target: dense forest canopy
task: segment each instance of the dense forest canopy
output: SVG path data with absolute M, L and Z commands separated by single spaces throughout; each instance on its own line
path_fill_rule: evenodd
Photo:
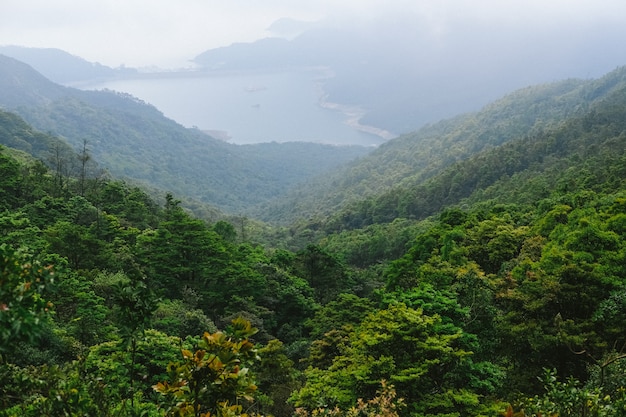
M 544 85 L 533 86 L 514 92 L 487 106 L 478 112 L 465 114 L 430 125 L 386 143 L 362 158 L 310 182 L 306 189 L 293 189 L 286 196 L 261 204 L 255 212 L 263 220 L 287 224 L 308 217 L 326 217 L 369 196 L 375 198 L 382 193 L 397 194 L 418 186 L 448 167 L 452 173 L 455 165 L 476 154 L 524 137 L 534 137 L 553 130 L 572 117 L 581 117 L 597 106 L 603 106 L 604 100 L 612 94 L 619 95 L 626 84 L 626 69 L 619 68 L 597 80 L 567 80 Z
M 545 96 L 534 106 L 513 105 L 515 94 L 477 115 L 462 116 L 414 134 L 413 139 L 431 133 L 431 140 L 415 141 L 406 136 L 371 155 L 387 155 L 389 167 L 397 162 L 392 149 L 410 144 L 431 169 L 418 162 L 388 180 L 396 188 L 362 191 L 367 173 L 351 192 L 362 196 L 324 216 L 313 217 L 281 227 L 246 228 L 224 219 L 209 221 L 193 216 L 173 192 L 154 200 L 138 184 L 104 175 L 87 145 L 69 149 L 63 140 L 36 130 L 14 114 L 0 111 L 0 200 L 0 416 L 81 415 L 116 416 L 302 415 L 476 416 L 621 416 L 626 414 L 624 370 L 626 366 L 626 124 L 626 91 L 622 68 L 593 83 L 573 81 L 535 89 Z M 457 155 L 437 157 L 437 149 L 456 149 Z M 531 89 L 516 93 L 530 105 Z

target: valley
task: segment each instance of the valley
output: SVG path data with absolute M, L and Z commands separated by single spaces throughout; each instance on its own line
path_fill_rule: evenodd
M 626 66 L 592 79 L 567 79 L 514 90 L 474 112 L 462 113 L 368 147 L 293 141 L 237 144 L 214 138 L 201 130 L 223 129 L 236 140 L 233 128 L 217 125 L 188 127 L 139 94 L 75 89 L 55 83 L 19 60 L 0 57 L 0 417 L 58 415 L 139 416 L 416 416 L 583 416 L 620 417 L 626 412 L 624 366 L 626 339 Z M 245 108 L 238 120 L 254 131 L 244 116 L 272 106 L 261 100 L 278 88 L 269 77 L 223 80 L 226 96 L 236 90 Z M 316 92 L 298 81 L 290 91 L 321 110 Z M 166 95 L 174 102 L 190 94 L 197 84 L 182 88 L 175 77 Z M 285 125 L 304 126 L 293 116 L 283 115 Z M 331 116 L 346 128 L 342 114 Z

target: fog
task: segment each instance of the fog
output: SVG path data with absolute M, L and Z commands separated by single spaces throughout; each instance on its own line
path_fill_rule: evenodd
M 7 45 L 60 48 L 91 61 L 114 67 L 123 64 L 134 67 L 182 63 L 205 50 L 228 45 L 235 42 L 250 42 L 272 34 L 267 30 L 277 19 L 286 18 L 311 22 L 324 22 L 357 31 L 360 25 L 367 25 L 377 20 L 382 23 L 381 30 L 398 36 L 401 43 L 407 25 L 395 23 L 403 15 L 406 24 L 416 26 L 435 45 L 446 40 L 462 34 L 465 39 L 481 39 L 486 32 L 494 38 L 522 38 L 537 31 L 554 39 L 568 39 L 570 35 L 580 36 L 587 30 L 602 31 L 626 26 L 626 3 L 618 0 L 552 0 L 548 2 L 540 0 L 515 1 L 511 0 L 298 0 L 265 0 L 261 2 L 238 0 L 187 0 L 179 2 L 168 0 L 54 0 L 1 0 L 0 5 L 0 43 Z M 453 50 L 441 50 L 443 54 L 457 52 Z M 467 32 L 468 27 L 477 32 Z
M 596 78 L 626 63 L 626 50 L 621 45 L 626 33 L 621 6 L 614 9 L 615 15 L 602 8 L 594 14 L 592 9 L 585 9 L 590 14 L 575 14 L 571 7 L 551 8 L 541 13 L 537 10 L 495 7 L 480 14 L 478 9 L 434 9 L 429 13 L 412 10 L 387 10 L 378 16 L 351 20 L 344 17 L 320 21 L 286 43 L 261 41 L 208 51 L 197 58 L 196 62 L 213 69 L 257 69 L 275 66 L 317 65 L 330 67 L 335 75 L 324 86 L 330 101 L 360 106 L 366 110 L 365 123 L 403 134 L 429 123 L 467 111 L 472 111 L 518 88 L 570 78 Z
M 87 2 L 76 0 L 1 0 L 0 5 L 0 38 L 4 44 L 59 48 L 88 60 L 111 66 L 186 68 L 258 71 L 274 67 L 325 66 L 335 75 L 324 85 L 329 101 L 361 107 L 365 111 L 364 122 L 400 134 L 460 112 L 471 111 L 517 88 L 569 78 L 594 78 L 626 63 L 626 49 L 622 45 L 626 35 L 626 2 L 610 0 L 578 1 L 435 0 L 431 1 L 323 0 L 308 1 L 272 0 L 262 2 L 189 0 L 182 2 L 162 0 L 99 0 Z M 281 37 L 283 43 L 258 42 L 266 37 Z

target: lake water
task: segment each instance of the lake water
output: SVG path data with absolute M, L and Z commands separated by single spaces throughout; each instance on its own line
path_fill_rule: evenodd
M 286 71 L 218 74 L 210 73 L 179 73 L 147 74 L 138 78 L 114 80 L 101 83 L 81 86 L 82 89 L 109 89 L 130 94 L 155 106 L 168 117 L 187 127 L 195 127 L 237 144 L 268 142 L 302 141 L 337 144 L 378 145 L 388 138 L 385 133 L 357 125 L 358 109 L 350 109 L 324 102 L 322 89 L 323 73 L 315 70 Z

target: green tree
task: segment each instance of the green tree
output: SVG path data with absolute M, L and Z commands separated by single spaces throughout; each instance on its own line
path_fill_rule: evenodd
M 321 308 L 316 312 L 314 317 L 307 321 L 307 327 L 309 327 L 311 336 L 315 338 L 319 337 L 332 330 L 341 330 L 345 325 L 353 326 L 357 326 L 361 321 L 365 317 L 374 310 L 374 304 L 371 300 L 351 294 L 340 294 L 335 300 L 330 302 Z
M 72 223 L 69 221 L 63 220 L 56 223 L 45 230 L 44 235 L 49 245 L 49 251 L 56 253 L 67 258 L 70 267 L 75 270 L 80 269 L 89 269 L 95 267 L 98 263 L 98 258 L 102 251 L 104 246 L 103 242 L 95 237 L 87 226 Z
M 202 221 L 191 217 L 180 206 L 180 201 L 175 200 L 168 193 L 165 206 L 164 219 L 155 231 L 150 230 L 137 237 L 137 256 L 141 259 L 141 263 L 146 272 L 149 285 L 153 288 L 159 288 L 163 295 L 170 298 L 180 298 L 182 288 L 186 285 L 196 289 L 206 285 L 205 280 L 218 269 L 225 266 L 225 248 L 216 232 L 210 231 Z
M 524 411 L 526 416 L 539 416 L 543 415 L 565 417 L 615 417 L 622 416 L 625 410 L 624 405 L 625 396 L 623 391 L 615 397 L 603 394 L 600 389 L 586 387 L 574 378 L 568 378 L 565 382 L 559 381 L 555 371 L 546 369 L 541 379 L 544 386 L 544 393 L 524 401 Z
M 477 224 L 468 231 L 469 238 L 471 243 L 468 247 L 467 251 L 470 258 L 480 265 L 483 271 L 487 273 L 497 273 L 505 262 L 512 260 L 518 255 L 527 232 L 527 227 L 516 227 L 510 216 L 507 214 L 502 216 L 496 216 L 482 221 Z
M 193 335 L 199 334 L 204 331 L 215 332 L 217 329 L 213 321 L 206 316 L 202 310 L 183 302 L 182 300 L 162 300 L 159 304 L 153 315 L 152 326 L 156 329 L 171 335 L 183 338 Z
M 153 314 L 157 307 L 158 301 L 153 291 L 151 291 L 143 281 L 138 279 L 125 282 L 119 282 L 116 287 L 116 300 L 118 320 L 117 323 L 119 327 L 123 343 L 130 356 L 130 360 L 127 366 L 129 386 L 128 397 L 133 408 L 136 381 L 140 379 L 137 367 L 137 357 L 139 349 L 139 341 L 144 338 L 145 331 L 151 320 Z
M 33 225 L 27 213 L 21 211 L 6 211 L 0 214 L 0 243 L 5 243 L 13 247 L 17 247 L 21 246 L 28 247 L 31 252 L 39 254 L 43 252 L 48 243 L 43 239 L 41 231 L 37 226 Z
M 51 265 L 44 265 L 41 261 L 22 251 L 17 251 L 3 243 L 0 247 L 0 354 L 12 350 L 19 341 L 26 340 L 31 341 L 37 337 L 42 327 L 42 322 L 49 316 L 52 306 L 50 302 L 46 300 L 46 293 L 50 291 L 54 283 L 54 273 Z
M 114 329 L 112 325 L 110 316 L 104 298 L 94 293 L 92 277 L 86 274 L 70 272 L 58 281 L 53 298 L 56 308 L 55 320 L 62 326 L 69 336 L 76 338 L 83 346 L 88 347 L 105 341 L 112 333 Z
M 326 369 L 318 367 L 314 364 L 305 371 L 306 383 L 302 389 L 292 395 L 295 406 L 313 410 L 319 407 L 339 407 L 345 409 L 357 403 L 358 398 L 367 399 L 374 398 L 381 380 L 387 380 L 397 388 L 398 396 L 405 399 L 411 413 L 433 416 L 464 415 L 476 415 L 481 408 L 480 396 L 466 387 L 457 374 L 459 367 L 472 353 L 457 346 L 462 334 L 458 328 L 441 326 L 441 317 L 424 315 L 421 310 L 414 310 L 399 302 L 386 309 L 369 314 L 360 325 L 349 334 L 349 341 Z M 472 368 L 466 368 L 462 372 L 473 372 Z
M 559 374 L 574 377 L 579 380 L 586 380 L 590 366 L 616 346 L 624 344 L 623 325 L 610 311 L 619 312 L 619 308 L 609 308 L 612 295 L 617 295 L 623 287 L 624 261 L 625 257 L 623 237 L 607 229 L 605 210 L 593 194 L 567 196 L 580 201 L 567 207 L 560 205 L 548 210 L 536 223 L 538 231 L 545 233 L 550 230 L 546 237 L 530 236 L 525 239 L 519 257 L 509 265 L 510 270 L 498 279 L 497 304 L 503 313 L 499 319 L 499 332 L 503 340 L 516 342 L 502 344 L 501 350 L 514 366 L 508 383 L 523 391 L 536 392 L 541 388 L 533 381 L 543 368 L 555 368 Z
M 20 199 L 22 178 L 20 164 L 14 159 L 4 154 L 4 148 L 0 146 L 0 210 L 12 209 L 16 207 Z
M 106 416 L 119 415 L 112 412 L 113 404 L 106 398 L 104 384 L 94 374 L 86 373 L 83 361 L 75 361 L 62 365 L 43 365 L 35 367 L 20 368 L 13 366 L 0 368 L 1 388 L 5 385 L 11 390 L 0 390 L 0 417 L 79 416 Z M 8 404 L 8 400 L 12 400 L 12 404 Z
M 234 243 L 237 237 L 237 234 L 233 225 L 225 221 L 217 221 L 213 226 L 213 231 L 219 234 L 222 238 L 228 242 Z
M 329 302 L 342 292 L 352 292 L 354 283 L 352 278 L 346 267 L 334 256 L 319 246 L 315 245 L 308 245 L 307 248 L 297 253 L 295 261 L 296 269 L 296 275 L 300 276 L 306 279 L 315 293 L 315 299 L 322 304 Z
M 126 402 L 126 406 L 130 406 L 129 396 L 132 390 L 133 402 L 138 398 L 148 400 L 154 400 L 152 385 L 167 377 L 166 367 L 169 363 L 177 360 L 180 355 L 180 350 L 184 343 L 180 338 L 167 335 L 157 330 L 147 329 L 141 337 L 137 339 L 134 360 L 129 354 L 128 348 L 122 339 L 113 339 L 90 347 L 85 355 L 84 372 L 92 377 L 101 381 L 104 386 L 104 394 L 111 403 L 118 404 Z M 128 376 L 131 365 L 136 378 L 131 382 Z
M 294 415 L 294 409 L 292 405 L 288 403 L 288 399 L 292 392 L 300 387 L 299 373 L 294 367 L 294 362 L 287 357 L 287 353 L 285 347 L 281 341 L 275 339 L 268 342 L 268 344 L 259 348 L 258 353 L 260 360 L 254 368 L 258 383 L 258 391 L 256 404 L 257 413 L 261 415 L 269 415 L 277 417 L 290 417 Z
M 204 333 L 194 352 L 182 349 L 182 360 L 170 363 L 167 368 L 168 380 L 155 384 L 154 389 L 167 397 L 166 415 L 179 416 L 208 417 L 212 415 L 242 415 L 242 402 L 252 401 L 256 387 L 248 367 L 256 358 L 257 353 L 253 343 L 249 339 L 256 331 L 249 322 L 243 319 L 235 319 L 227 332 Z

